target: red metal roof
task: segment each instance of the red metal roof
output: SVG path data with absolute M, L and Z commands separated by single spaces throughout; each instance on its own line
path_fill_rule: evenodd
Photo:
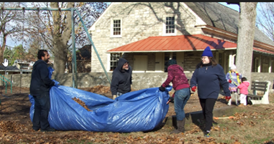
M 236 48 L 237 45 L 234 43 L 226 41 L 213 38 L 199 34 L 195 35 L 190 35 L 170 36 L 161 36 L 149 37 L 145 39 L 125 45 L 107 51 L 110 52 L 150 52 L 169 51 L 187 51 L 200 50 L 204 50 L 208 45 L 212 49 L 223 49 Z
M 236 49 L 237 45 L 236 43 L 235 43 L 214 38 L 200 34 L 195 34 L 197 35 L 191 35 L 169 36 L 159 36 L 151 37 L 128 44 L 112 49 L 111 49 L 106 52 L 160 52 L 181 51 L 202 51 L 208 46 L 209 46 L 211 50 L 226 49 Z M 266 50 L 257 48 L 253 48 L 253 50 L 265 53 L 274 54 L 274 52 L 273 52 Z

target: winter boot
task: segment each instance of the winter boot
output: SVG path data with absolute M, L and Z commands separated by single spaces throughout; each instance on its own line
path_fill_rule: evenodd
M 178 128 L 172 131 L 171 134 L 178 133 L 185 132 L 185 127 L 184 129 L 185 123 L 185 117 L 184 119 L 180 121 L 178 119 L 177 122 L 177 126 Z

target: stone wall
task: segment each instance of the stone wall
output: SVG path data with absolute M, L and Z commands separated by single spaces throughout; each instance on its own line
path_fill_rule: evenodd
M 165 81 L 167 77 L 167 73 L 156 73 L 151 72 L 147 73 L 133 73 L 132 78 L 133 81 L 132 88 L 136 90 L 154 87 L 158 87 Z M 101 85 L 110 86 L 105 74 L 100 72 L 96 72 L 92 73 L 80 73 L 79 72 L 77 82 L 78 84 L 78 88 L 92 87 L 94 86 Z M 13 86 L 20 87 L 29 87 L 30 85 L 31 74 L 15 74 L 13 75 L 3 75 L 7 78 L 13 82 Z M 68 86 L 72 87 L 72 75 L 70 72 L 69 74 L 55 75 L 53 75 L 53 78 L 60 82 L 60 85 Z M 271 83 L 271 90 L 274 78 L 274 73 L 252 73 L 252 80 L 257 80 L 262 81 L 269 80 Z M 192 73 L 186 73 L 187 78 L 191 80 L 192 74 Z M 108 75 L 111 81 L 112 74 L 111 71 Z M 1 86 L 4 84 L 3 80 L 0 84 Z

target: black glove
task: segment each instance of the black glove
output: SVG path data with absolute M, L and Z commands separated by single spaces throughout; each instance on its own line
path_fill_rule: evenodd
M 161 87 L 163 86 L 159 87 L 159 89 L 161 92 L 165 91 L 165 87 Z
M 173 97 L 169 97 L 169 101 L 172 103 L 174 103 L 174 98 Z

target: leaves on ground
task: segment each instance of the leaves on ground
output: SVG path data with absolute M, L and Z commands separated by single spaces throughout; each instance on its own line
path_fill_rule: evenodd
M 13 94 L 7 94 L 5 98 L 1 96 L 0 117 L 0 139 L 1 143 L 34 143 L 38 144 L 43 143 L 43 144 L 64 143 L 111 143 L 115 144 L 122 143 L 133 143 L 176 144 L 180 143 L 187 144 L 229 144 L 231 143 L 236 144 L 247 143 L 244 141 L 255 138 L 242 139 L 241 136 L 247 137 L 255 132 L 250 133 L 249 129 L 255 130 L 258 129 L 258 132 L 264 131 L 270 133 L 272 132 L 265 130 L 269 127 L 263 127 L 262 121 L 273 122 L 274 118 L 274 108 L 272 104 L 267 105 L 239 107 L 243 112 L 234 113 L 234 119 L 217 120 L 219 124 L 212 127 L 211 132 L 211 137 L 209 138 L 204 137 L 203 131 L 201 129 L 204 123 L 202 119 L 198 125 L 192 123 L 185 126 L 187 130 L 183 133 L 175 134 L 169 134 L 174 129 L 172 126 L 166 125 L 157 131 L 147 132 L 116 133 L 114 132 L 100 132 L 78 131 L 61 131 L 49 132 L 33 131 L 29 113 L 31 103 L 28 98 L 29 88 L 19 88 L 13 87 Z M 189 100 L 185 108 L 185 113 L 196 111 L 200 111 L 201 109 L 197 95 L 193 95 Z M 89 91 L 103 95 L 111 94 L 110 93 L 109 87 L 101 86 L 97 86 L 89 89 Z M 175 115 L 174 104 L 170 103 L 170 107 L 167 116 Z M 88 110 L 84 102 L 76 97 L 72 99 Z M 216 101 L 215 108 L 227 106 L 226 103 L 222 103 L 221 101 Z M 274 138 L 270 138 L 266 142 L 264 139 L 263 143 L 267 143 L 274 142 Z M 4 93 L 4 87 L 1 92 Z M 252 139 L 248 142 L 252 143 Z

